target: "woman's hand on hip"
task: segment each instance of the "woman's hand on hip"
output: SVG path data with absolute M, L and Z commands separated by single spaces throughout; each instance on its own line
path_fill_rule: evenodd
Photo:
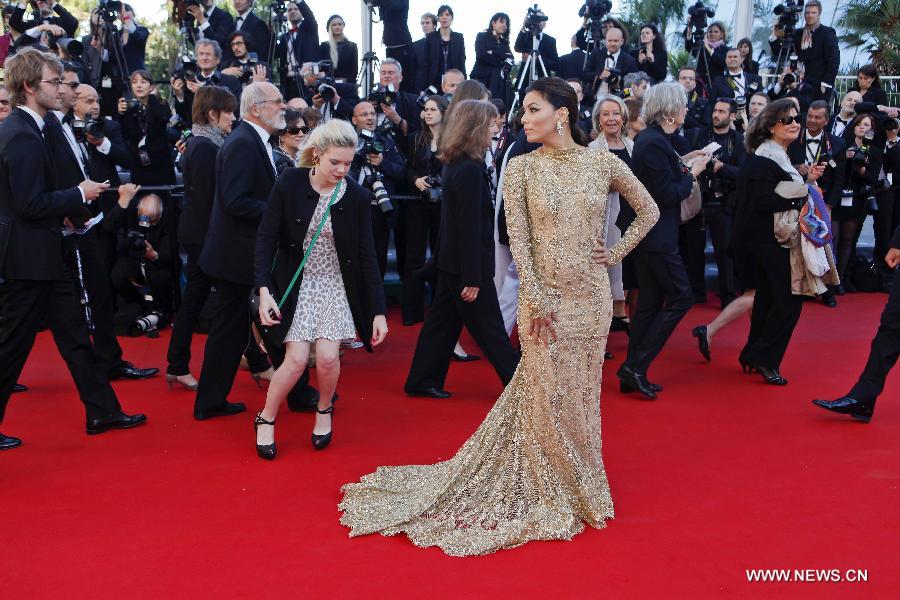
M 603 266 L 609 266 L 610 262 L 610 256 L 608 248 L 605 245 L 605 240 L 598 240 L 592 251 L 591 255 L 594 261 Z

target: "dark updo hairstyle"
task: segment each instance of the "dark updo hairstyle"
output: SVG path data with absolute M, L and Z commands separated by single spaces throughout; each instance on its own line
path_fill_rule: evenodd
M 581 146 L 588 146 L 588 138 L 578 126 L 579 108 L 578 98 L 575 91 L 569 83 L 559 77 L 546 77 L 538 79 L 532 83 L 526 91 L 526 95 L 530 92 L 538 93 L 557 110 L 564 107 L 568 109 L 568 123 L 574 141 Z
M 750 153 L 754 153 L 757 148 L 764 142 L 772 137 L 772 130 L 781 118 L 786 117 L 791 111 L 798 112 L 795 104 L 790 98 L 782 98 L 768 104 L 751 122 L 748 128 L 745 138 L 747 148 Z

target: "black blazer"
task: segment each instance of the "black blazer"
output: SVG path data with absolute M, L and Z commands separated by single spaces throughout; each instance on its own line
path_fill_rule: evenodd
M 0 126 L 0 280 L 55 280 L 63 278 L 62 243 L 61 227 L 63 217 L 86 212 L 81 193 L 77 188 L 59 189 L 56 184 L 54 167 L 51 155 L 34 119 L 20 108 L 15 108 Z
M 149 30 L 143 26 L 137 26 L 134 32 L 129 34 L 128 42 L 123 46 L 125 62 L 130 73 L 136 70 L 146 70 L 145 60 L 146 50 L 146 46 L 149 36 Z
M 184 197 L 177 233 L 178 243 L 185 245 L 193 245 L 202 246 L 207 235 L 216 189 L 216 159 L 220 149 L 213 141 L 204 137 L 194 136 L 188 139 L 182 162 Z
M 823 142 L 819 150 L 823 157 L 829 151 L 835 164 L 834 168 L 829 164 L 817 182 L 824 192 L 824 201 L 832 207 L 839 206 L 846 173 L 846 153 L 847 147 L 846 143 L 841 137 L 831 135 L 827 129 L 823 131 Z M 795 166 L 807 163 L 806 140 L 808 131 L 804 128 L 801 134 L 788 148 L 788 155 L 791 162 Z
M 261 19 L 251 10 L 243 22 L 240 30 L 249 36 L 251 42 L 248 50 L 257 52 L 261 59 L 267 60 L 268 56 L 271 38 L 271 32 L 266 22 Z M 223 58 L 234 58 L 229 45 L 226 42 L 223 46 Z
M 891 248 L 900 249 L 900 226 L 898 226 L 893 235 L 890 241 L 889 245 Z
M 729 81 L 730 77 L 726 74 L 717 77 L 713 80 L 709 103 L 714 104 L 717 98 L 735 98 L 737 90 L 731 86 Z M 755 93 L 762 91 L 762 81 L 760 77 L 751 73 L 743 72 L 745 85 L 744 90 L 744 97 L 749 102 L 750 97 Z
M 253 126 L 246 122 L 241 122 L 226 139 L 216 159 L 215 168 L 216 187 L 209 228 L 198 265 L 207 275 L 235 283 L 250 286 L 254 283 L 253 254 L 258 226 L 276 178 L 272 162 L 262 141 Z
M 727 67 L 725 60 L 727 54 L 728 48 L 727 44 L 723 44 L 715 48 L 712 53 L 708 52 L 704 43 L 695 45 L 692 38 L 685 39 L 685 49 L 697 59 L 697 73 L 698 79 L 702 79 L 707 88 L 711 87 L 711 82 L 717 77 L 723 75 Z M 705 59 L 700 56 L 701 51 L 705 55 Z
M 427 82 L 427 52 L 426 39 L 422 38 L 412 43 L 413 54 L 415 58 L 415 69 L 412 75 L 405 75 L 405 77 L 410 76 L 414 77 L 414 89 L 418 92 L 425 90 L 428 86 L 433 84 Z M 439 94 L 442 93 L 441 86 L 437 84 L 436 88 Z
M 561 78 L 566 79 L 570 79 L 574 78 L 581 79 L 584 71 L 586 52 L 579 48 L 577 48 L 570 53 L 559 58 L 559 67 L 557 75 Z
M 139 184 L 152 185 L 175 184 L 174 164 L 168 134 L 168 122 L 171 116 L 171 111 L 168 104 L 155 95 L 151 94 L 143 116 L 128 113 L 119 116 L 123 134 L 132 154 L 132 181 Z M 146 136 L 145 147 L 150 159 L 150 164 L 146 166 L 141 165 L 139 160 L 140 142 Z
M 735 249 L 739 248 L 744 244 L 759 244 L 771 246 L 779 246 L 774 234 L 773 213 L 801 208 L 807 198 L 786 199 L 775 193 L 775 186 L 782 181 L 790 181 L 791 177 L 774 160 L 751 154 L 744 163 L 738 178 L 737 191 L 737 215 L 735 221 L 735 233 L 732 244 Z
M 338 64 L 336 69 L 334 69 L 333 76 L 337 79 L 343 79 L 348 83 L 356 84 L 359 68 L 358 49 L 357 44 L 351 41 L 346 41 L 338 45 Z M 328 41 L 322 41 L 319 46 L 319 60 L 331 60 L 330 49 Z
M 44 137 L 50 146 L 50 151 L 56 178 L 55 183 L 59 188 L 64 189 L 76 186 L 85 180 L 85 175 L 82 171 L 77 158 L 65 136 L 62 123 L 53 124 L 45 117 Z
M 658 125 L 652 124 L 637 135 L 632 154 L 631 169 L 640 182 L 644 185 L 659 207 L 660 217 L 658 221 L 639 244 L 637 250 L 648 252 L 673 252 L 678 250 L 678 236 L 680 221 L 681 201 L 691 193 L 693 181 L 691 175 L 682 172 L 678 155 L 670 139 Z M 619 229 L 624 230 L 636 216 L 632 208 L 626 203 L 622 203 L 620 209 L 620 219 L 616 222 L 625 225 Z
M 668 54 L 665 48 L 659 50 L 654 52 L 654 60 L 652 63 L 648 61 L 640 63 L 640 52 L 641 46 L 633 50 L 631 54 L 635 61 L 637 66 L 637 70 L 645 72 L 652 79 L 654 84 L 665 80 L 668 72 Z
M 349 179 L 345 179 L 347 187 L 343 196 L 330 209 L 335 244 L 344 285 L 356 329 L 367 350 L 371 352 L 372 323 L 375 316 L 387 314 L 383 285 L 375 254 L 371 218 L 371 193 Z M 320 196 L 312 187 L 309 178 L 310 170 L 305 168 L 290 168 L 283 173 L 272 190 L 256 234 L 254 260 L 255 285 L 284 292 L 304 255 L 304 240 Z M 302 272 L 292 291 L 293 296 L 298 294 L 302 281 Z
M 461 33 L 451 31 L 447 60 L 445 69 L 440 29 L 425 35 L 426 78 L 423 86 L 435 85 L 440 91 L 442 75 L 445 71 L 454 68 L 466 74 L 466 61 L 464 39 Z
M 502 76 L 503 68 L 506 60 L 513 57 L 508 40 L 502 41 L 497 39 L 492 33 L 481 32 L 476 36 L 475 47 L 476 61 L 469 77 L 483 83 L 491 93 L 492 97 L 506 100 L 508 83 Z
M 488 178 L 483 160 L 474 160 L 470 158 L 462 158 L 444 167 L 442 176 L 443 192 L 441 203 L 441 215 L 436 264 L 439 270 L 459 277 L 463 287 L 481 287 L 494 276 L 493 209 Z
M 79 24 L 78 19 L 65 9 L 62 5 L 57 3 L 52 10 L 57 14 L 44 19 L 32 19 L 28 21 L 24 21 L 24 17 L 26 10 L 17 6 L 10 17 L 10 26 L 24 35 L 27 30 L 40 25 L 46 20 L 48 23 L 62 27 L 65 31 L 68 37 L 75 38 Z
M 382 0 L 378 3 L 380 16 L 383 26 L 383 45 L 388 48 L 406 45 L 412 43 L 411 36 L 408 25 L 409 0 Z
M 871 103 L 875 105 L 888 105 L 887 93 L 881 87 L 870 87 L 862 96 L 862 102 Z M 850 91 L 860 91 L 857 86 L 853 86 Z
M 230 55 L 230 47 L 227 43 L 227 38 L 235 29 L 235 22 L 231 14 L 222 9 L 215 7 L 208 17 L 209 26 L 203 32 L 203 39 L 216 40 L 223 49 L 223 53 L 227 50 Z
M 588 82 L 591 86 L 595 85 L 595 80 L 604 70 L 608 54 L 607 47 L 603 46 L 595 49 L 590 55 L 585 69 L 582 75 L 582 79 Z M 624 47 L 620 51 L 616 64 L 616 68 L 620 70 L 622 79 L 627 75 L 638 70 L 637 62 Z
M 276 45 L 274 58 L 279 63 L 279 70 L 282 75 L 282 81 L 287 76 L 288 68 L 287 54 L 289 45 L 291 46 L 298 68 L 304 63 L 317 60 L 320 54 L 319 47 L 318 26 L 313 13 L 306 2 L 300 2 L 298 6 L 303 18 L 296 33 L 286 32 L 280 36 Z M 293 37 L 293 42 L 289 44 L 290 37 Z
M 804 27 L 797 27 L 794 33 L 794 47 L 799 59 L 805 66 L 805 80 L 813 86 L 816 94 L 820 93 L 819 84 L 823 82 L 834 86 L 840 63 L 840 50 L 835 29 L 821 24 L 812 34 L 812 44 L 810 48 L 803 50 L 801 46 Z M 779 38 L 769 44 L 773 57 L 778 57 L 783 41 Z
M 551 77 L 559 68 L 559 60 L 556 39 L 546 33 L 542 33 L 538 46 L 538 50 L 545 67 Z M 531 53 L 533 48 L 532 36 L 524 31 L 520 31 L 515 41 L 514 48 L 516 52 L 525 53 Z

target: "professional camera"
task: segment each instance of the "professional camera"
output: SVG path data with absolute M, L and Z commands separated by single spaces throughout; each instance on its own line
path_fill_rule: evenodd
M 437 86 L 431 85 L 424 91 L 420 95 L 417 99 L 417 104 L 423 111 L 430 97 L 431 96 L 441 94 L 436 87 Z
M 113 23 L 119 17 L 123 4 L 120 0 L 98 0 L 97 10 L 103 21 L 109 24 Z
M 369 96 L 368 101 L 376 107 L 376 110 L 380 110 L 380 105 L 383 104 L 390 106 L 396 102 L 397 94 L 393 84 L 389 84 L 386 86 L 379 85 Z
M 88 134 L 94 138 L 101 139 L 105 137 L 105 119 L 97 119 L 89 118 L 85 120 L 77 119 L 73 121 L 71 126 L 76 140 L 80 143 L 86 143 Z
M 612 10 L 612 2 L 609 0 L 586 0 L 583 6 L 579 10 L 578 16 L 582 18 L 587 16 L 591 19 L 601 19 Z
M 702 192 L 707 192 L 712 196 L 707 199 L 713 202 L 732 192 L 736 189 L 736 181 L 731 179 L 720 176 L 720 174 L 715 172 L 714 160 L 720 160 L 721 151 L 712 154 L 711 158 L 698 178 Z
M 134 337 L 144 334 L 148 334 L 157 330 L 165 326 L 165 314 L 154 310 L 134 321 L 129 328 L 129 335 Z M 158 333 L 154 336 L 147 337 L 158 337 Z
M 799 15 L 803 13 L 804 9 L 804 0 L 787 0 L 782 4 L 778 4 L 773 8 L 773 12 L 778 18 L 776 22 L 776 28 L 784 32 L 785 37 L 792 36 L 799 18 Z
M 384 185 L 384 175 L 379 171 L 373 168 L 363 180 L 363 186 L 372 190 L 375 197 L 376 204 L 383 213 L 392 212 L 394 208 Z
M 529 34 L 535 34 L 539 32 L 540 28 L 540 24 L 547 21 L 548 17 L 542 14 L 536 3 L 533 6 L 528 8 L 524 26 L 523 27 L 523 31 Z
M 126 247 L 129 256 L 134 259 L 139 260 L 143 260 L 146 254 L 147 250 L 146 246 L 148 238 L 148 232 L 151 225 L 151 220 L 149 215 L 142 215 L 138 217 L 138 227 L 131 229 L 127 232 Z
M 73 38 L 63 37 L 58 38 L 51 36 L 48 41 L 48 47 L 52 50 L 59 48 L 63 49 L 68 56 L 72 58 L 79 58 L 82 56 L 84 48 L 82 42 Z
M 185 51 L 178 59 L 176 62 L 176 68 L 172 74 L 174 79 L 181 79 L 185 81 L 192 81 L 196 79 L 199 69 L 195 57 L 189 51 Z
M 243 84 L 249 84 L 254 76 L 256 66 L 258 65 L 259 60 L 256 52 L 248 52 L 247 56 L 248 60 L 245 64 L 241 65 L 241 73 L 239 78 Z
M 610 93 L 615 93 L 611 90 L 617 90 L 620 88 L 622 81 L 622 75 L 621 70 L 616 68 L 611 67 L 606 69 L 609 71 L 609 75 L 606 80 L 610 90 Z
M 872 142 L 874 138 L 874 132 L 869 131 L 865 134 L 862 146 L 857 148 L 852 159 L 852 165 L 857 168 L 865 167 L 868 163 L 871 151 L 870 150 Z
M 380 154 L 384 152 L 385 148 L 383 142 L 377 140 L 374 133 L 363 129 L 359 134 L 359 136 L 363 142 L 363 146 L 359 153 L 364 155 L 371 154 Z
M 427 176 L 425 182 L 431 187 L 422 192 L 424 200 L 433 203 L 439 203 L 442 197 L 442 182 L 440 176 Z
M 275 0 L 270 6 L 271 14 L 272 12 L 271 18 L 273 22 L 283 22 L 287 21 L 286 14 L 288 8 L 286 0 Z
M 702 30 L 706 28 L 708 22 L 708 18 L 713 18 L 715 15 L 715 10 L 709 7 L 705 6 L 702 0 L 698 0 L 695 4 L 688 8 L 687 12 L 689 16 L 688 26 L 693 28 L 695 30 Z
M 313 71 L 317 76 L 322 75 L 327 78 L 331 76 L 333 69 L 333 63 L 329 60 L 323 60 L 316 63 L 313 67 Z
M 313 88 L 313 93 L 319 95 L 327 102 L 332 100 L 337 93 L 335 80 L 331 77 L 326 77 L 316 84 Z

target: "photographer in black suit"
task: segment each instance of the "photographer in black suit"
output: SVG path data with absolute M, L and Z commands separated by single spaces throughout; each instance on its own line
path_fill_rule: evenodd
M 700 130 L 693 135 L 705 136 L 711 125 L 711 115 L 712 109 L 708 100 L 701 95 L 697 89 L 697 72 L 693 67 L 685 66 L 678 70 L 676 80 L 686 91 L 688 99 L 688 111 L 685 117 L 683 129 L 686 134 L 693 130 Z
M 406 82 L 399 88 L 406 93 L 418 94 L 420 90 L 416 88 L 415 76 L 417 65 L 416 54 L 413 48 L 413 44 L 408 24 L 409 0 L 382 0 L 379 4 L 379 12 L 383 26 L 383 34 L 382 41 L 385 48 L 387 57 L 397 60 L 408 75 Z
M 17 31 L 22 32 L 35 38 L 40 38 L 40 31 L 35 36 L 27 32 L 44 24 L 56 25 L 63 29 L 66 37 L 75 38 L 78 27 L 78 19 L 74 16 L 59 3 L 52 0 L 37 0 L 33 4 L 39 13 L 39 17 L 26 21 L 24 19 L 26 8 L 20 5 L 16 7 L 8 23 Z
M 269 64 L 262 58 L 258 54 L 254 48 L 248 46 L 248 36 L 245 32 L 235 31 L 228 37 L 228 44 L 231 49 L 234 58 L 223 61 L 221 71 L 224 75 L 228 75 L 239 79 L 245 88 L 250 82 L 269 81 L 271 69 Z
M 318 67 L 327 65 L 320 63 L 311 62 L 302 64 L 301 71 L 301 79 L 303 86 L 299 97 L 303 98 L 308 105 L 321 111 L 325 119 L 336 118 L 351 120 L 353 112 L 353 106 L 359 101 L 356 84 L 336 83 L 329 73 Z
M 44 320 L 50 328 L 59 350 L 68 366 L 86 409 L 88 434 L 98 434 L 112 428 L 129 428 L 147 421 L 144 415 L 127 415 L 123 412 L 92 347 L 84 315 L 69 272 L 62 259 L 62 219 L 68 216 L 88 218 L 87 204 L 93 202 L 108 185 L 87 180 L 65 190 L 57 188 L 50 142 L 43 137 L 45 126 L 60 127 L 52 110 L 60 108 L 61 64 L 57 58 L 27 47 L 5 62 L 5 80 L 16 108 L 0 127 L 0 290 L 0 364 L 5 365 L 0 374 L 0 421 L 4 414 L 11 392 L 33 346 L 38 329 Z M 0 450 L 21 446 L 21 440 L 0 434 Z
M 762 89 L 762 82 L 759 76 L 743 71 L 741 52 L 736 48 L 731 48 L 727 50 L 725 61 L 727 66 L 724 74 L 715 78 L 712 84 L 711 101 L 720 98 L 734 98 L 739 109 L 744 110 L 750 97 Z
M 245 404 L 228 402 L 227 398 L 249 339 L 249 322 L 247 314 L 247 302 L 253 283 L 253 252 L 257 228 L 276 177 L 269 137 L 286 126 L 284 119 L 285 105 L 282 95 L 273 84 L 262 82 L 247 86 L 241 99 L 242 123 L 233 130 L 219 152 L 215 163 L 216 187 L 211 219 L 198 266 L 214 281 L 218 296 L 217 307 L 207 340 L 194 408 L 194 418 L 199 420 L 245 412 Z
M 591 53 L 582 76 L 583 80 L 589 82 L 588 96 L 592 97 L 598 93 L 614 93 L 622 90 L 624 77 L 629 74 L 638 70 L 637 62 L 624 47 L 625 43 L 624 33 L 620 29 L 613 27 L 606 31 L 605 45 L 597 48 Z
M 319 54 L 319 47 L 318 26 L 314 14 L 305 1 L 288 2 L 286 15 L 290 24 L 290 29 L 279 37 L 276 46 L 274 59 L 278 64 L 280 79 L 285 99 L 289 100 L 301 96 L 302 80 L 300 74 L 301 68 L 304 63 L 318 60 Z
M 559 59 L 555 38 L 543 32 L 548 21 L 543 12 L 539 11 L 535 13 L 529 12 L 524 25 L 517 36 L 514 46 L 515 51 L 521 53 L 523 62 L 532 54 L 540 55 L 546 72 L 540 75 L 551 76 L 559 70 Z M 543 19 L 534 21 L 531 19 Z M 502 96 L 498 97 L 505 100 Z
M 192 78 L 189 74 L 175 74 L 171 79 L 171 90 L 175 100 L 174 107 L 176 112 L 186 123 L 190 123 L 194 94 L 202 85 L 216 85 L 228 89 L 239 101 L 242 91 L 242 86 L 239 79 L 222 73 L 219 68 L 222 58 L 222 48 L 216 40 L 207 39 L 196 42 L 195 52 L 198 71 Z
M 253 11 L 253 0 L 232 0 L 232 5 L 237 15 L 234 22 L 234 30 L 246 33 L 251 40 L 250 46 L 256 49 L 262 59 L 268 59 L 271 45 L 271 32 L 266 22 L 259 18 Z M 226 46 L 224 50 L 226 59 L 234 58 L 230 48 Z
M 811 100 L 822 99 L 833 92 L 835 81 L 840 63 L 840 50 L 835 29 L 821 24 L 822 4 L 817 0 L 809 0 L 805 5 L 804 11 L 805 27 L 795 30 L 793 34 L 793 51 L 805 67 L 805 80 L 810 86 Z M 783 38 L 779 38 L 777 28 L 770 37 L 770 47 L 773 58 L 782 54 Z M 788 56 L 783 56 L 783 60 L 787 60 Z
M 494 269 L 493 209 L 489 181 L 484 162 L 485 151 L 490 146 L 496 127 L 497 110 L 491 103 L 477 100 L 462 100 L 454 108 L 453 117 L 442 130 L 440 153 L 445 166 L 442 175 L 441 226 L 435 262 L 438 272 L 436 289 L 431 309 L 420 332 L 416 349 L 404 389 L 408 395 L 442 398 L 451 396 L 444 388 L 452 353 L 464 324 L 473 336 L 505 386 L 510 381 L 518 363 L 518 357 L 505 330 L 493 281 Z
M 404 77 L 401 63 L 392 58 L 387 58 L 379 64 L 379 87 L 376 93 L 391 89 L 395 90 L 391 95 L 396 99 L 390 104 L 376 101 L 385 97 L 385 95 L 370 97 L 377 114 L 376 125 L 382 129 L 390 128 L 391 133 L 401 152 L 405 153 L 408 147 L 408 138 L 421 128 L 421 108 L 418 104 L 416 95 L 403 91 L 403 85 Z
M 559 66 L 557 76 L 567 80 L 575 78 L 581 80 L 583 74 L 586 52 L 577 46 L 577 36 L 572 36 L 571 41 L 571 52 L 559 58 Z M 585 85 L 583 81 L 582 85 Z
M 193 19 L 195 26 L 192 36 L 195 42 L 203 39 L 215 41 L 224 47 L 228 36 L 235 28 L 234 19 L 228 12 L 215 6 L 215 0 L 193 0 L 186 3 L 186 9 Z

